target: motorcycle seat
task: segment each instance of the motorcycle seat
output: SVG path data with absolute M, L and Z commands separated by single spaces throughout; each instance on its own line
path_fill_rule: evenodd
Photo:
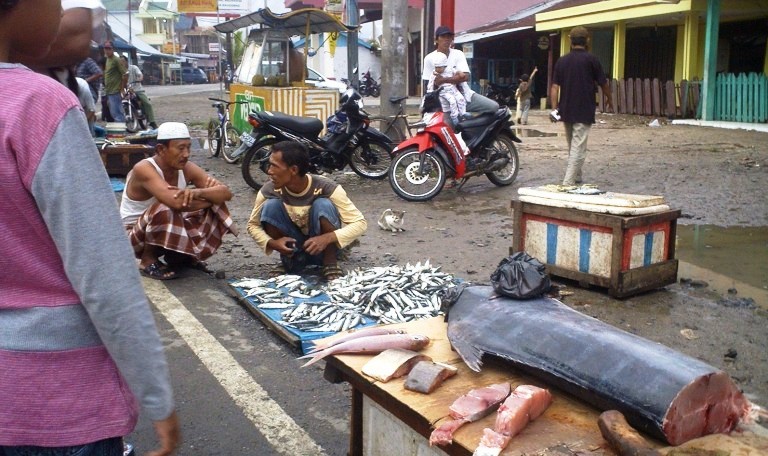
M 314 137 L 318 136 L 324 125 L 320 119 L 288 115 L 279 112 L 265 111 L 256 113 L 260 117 L 271 124 L 303 134 Z
M 496 116 L 496 114 L 484 113 L 474 114 L 471 118 L 464 120 L 460 120 L 456 126 L 455 131 L 458 132 L 475 127 L 489 125 Z
M 407 96 L 402 96 L 400 97 L 390 97 L 389 100 L 392 104 L 398 103 L 408 98 Z

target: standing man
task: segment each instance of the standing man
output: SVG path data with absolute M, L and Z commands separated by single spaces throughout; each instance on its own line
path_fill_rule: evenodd
M 158 127 L 155 121 L 154 111 L 149 99 L 146 94 L 142 84 L 143 78 L 143 74 L 137 65 L 129 64 L 127 57 L 123 55 L 121 58 L 122 63 L 128 70 L 125 76 L 127 82 L 126 87 L 133 90 L 135 92 L 142 104 L 143 110 L 150 127 L 153 129 L 157 129 Z
M 310 165 L 308 151 L 302 144 L 292 141 L 283 141 L 272 145 L 268 173 L 271 180 L 259 190 L 248 224 L 248 231 L 268 256 L 273 251 L 280 253 L 281 261 L 269 274 L 273 276 L 288 273 L 299 273 L 307 264 L 322 265 L 322 273 L 327 282 L 338 278 L 344 274 L 337 262 L 338 249 L 346 247 L 365 232 L 367 223 L 363 215 L 351 201 L 342 187 L 328 178 L 307 173 Z
M 122 196 L 120 211 L 136 256 L 140 261 L 140 273 L 152 279 L 165 280 L 177 278 L 177 268 L 189 267 L 211 273 L 204 260 L 213 255 L 221 244 L 223 236 L 228 233 L 237 234 L 225 202 L 233 198 L 229 188 L 212 177 L 197 165 L 189 161 L 191 144 L 189 130 L 185 124 L 177 122 L 165 122 L 157 130 L 157 143 L 155 155 L 136 163 L 126 179 L 126 186 Z
M 121 93 L 123 86 L 123 76 L 127 70 L 123 65 L 119 57 L 114 52 L 113 42 L 107 40 L 103 46 L 105 57 L 105 69 L 104 74 L 105 88 L 105 92 L 110 113 L 115 122 L 125 122 L 124 112 L 122 112 Z
M 535 66 L 530 76 L 526 74 L 521 75 L 516 93 L 517 104 L 516 115 L 516 121 L 518 124 L 527 125 L 528 117 L 531 103 L 532 93 L 532 87 L 537 70 Z
M 86 81 L 95 104 L 98 100 L 99 90 L 103 73 L 99 65 L 90 57 L 88 57 L 79 64 L 78 63 L 76 76 Z
M 441 53 L 448 57 L 447 72 L 454 74 L 449 77 L 435 76 L 434 85 L 438 86 L 445 83 L 451 83 L 456 84 L 466 100 L 466 112 L 495 113 L 499 108 L 498 103 L 471 90 L 468 83 L 470 71 L 466 58 L 463 52 L 452 47 L 454 34 L 449 27 L 442 25 L 435 30 L 435 38 L 436 50 L 426 55 L 423 61 L 422 79 L 425 84 L 431 79 L 435 69 L 433 56 L 437 53 Z M 450 121 L 446 116 L 446 123 Z
M 566 173 L 563 182 L 564 186 L 571 186 L 582 182 L 582 168 L 587 152 L 587 141 L 591 125 L 595 123 L 597 85 L 601 87 L 606 97 L 606 107 L 609 111 L 612 106 L 612 97 L 609 84 L 598 59 L 586 50 L 588 32 L 586 28 L 578 26 L 570 31 L 571 52 L 558 60 L 555 65 L 552 85 L 550 89 L 550 98 L 553 109 L 550 118 L 554 121 L 560 120 L 564 122 L 569 155 Z

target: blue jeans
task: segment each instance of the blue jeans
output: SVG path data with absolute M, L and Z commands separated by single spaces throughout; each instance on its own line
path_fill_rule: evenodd
M 123 439 L 120 437 L 115 437 L 83 445 L 64 447 L 48 447 L 26 446 L 0 446 L 0 456 L 123 456 Z
M 303 244 L 309 238 L 321 234 L 320 218 L 325 218 L 337 229 L 341 228 L 341 222 L 338 210 L 328 198 L 318 198 L 312 203 L 309 214 L 309 234 L 305 235 L 291 220 L 281 199 L 273 199 L 266 200 L 263 206 L 260 219 L 262 226 L 268 224 L 276 228 L 286 236 L 296 240 L 296 249 L 291 258 L 281 254 L 281 259 L 288 272 L 300 269 L 309 264 L 322 265 L 322 254 L 314 255 L 306 255 L 303 250 Z
M 107 94 L 107 100 L 110 113 L 115 122 L 125 122 L 125 119 L 122 106 L 122 98 L 119 92 L 112 94 Z

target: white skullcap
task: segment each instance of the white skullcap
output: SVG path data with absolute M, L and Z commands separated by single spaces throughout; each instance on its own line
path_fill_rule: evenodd
M 435 52 L 437 53 L 433 54 L 432 59 L 433 66 L 438 67 L 447 66 L 448 59 L 446 55 L 441 52 Z
M 184 123 L 176 122 L 165 122 L 158 127 L 157 132 L 157 140 L 187 139 L 191 138 L 188 128 Z

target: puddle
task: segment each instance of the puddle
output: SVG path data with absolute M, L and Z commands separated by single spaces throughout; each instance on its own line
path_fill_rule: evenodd
M 515 134 L 519 137 L 551 137 L 564 136 L 564 133 L 545 132 L 543 131 L 532 129 L 515 128 Z
M 768 310 L 768 227 L 721 227 L 705 225 L 677 225 L 676 258 L 680 261 L 678 277 L 698 279 L 708 282 L 710 288 L 725 294 L 732 288 L 738 292 L 735 297 L 754 299 L 756 304 Z

